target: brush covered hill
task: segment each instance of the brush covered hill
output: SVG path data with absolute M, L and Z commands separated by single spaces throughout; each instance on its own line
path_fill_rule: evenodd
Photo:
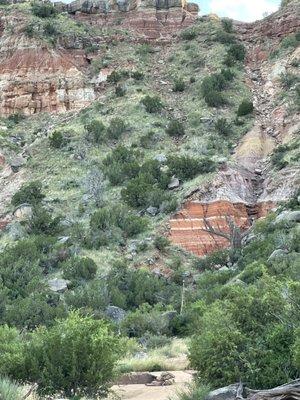
M 292 1 L 264 20 L 249 25 L 213 16 L 197 17 L 197 6 L 190 5 L 183 11 L 181 5 L 125 4 L 124 9 L 113 5 L 104 13 L 101 2 L 74 2 L 68 6 L 45 3 L 3 4 L 0 8 L 0 102 L 0 320 L 6 360 L 0 368 L 0 374 L 25 382 L 38 382 L 40 393 L 92 394 L 105 392 L 115 370 L 123 372 L 135 369 L 128 360 L 142 349 L 148 351 L 165 346 L 170 350 L 172 337 L 192 337 L 190 362 L 199 372 L 203 382 L 213 388 L 242 379 L 257 388 L 271 387 L 297 377 L 299 365 L 299 321 L 296 310 L 299 305 L 299 28 L 299 4 Z M 91 379 L 102 367 L 88 358 L 82 369 L 80 346 L 68 347 L 68 343 L 75 343 L 77 324 L 83 332 L 102 331 L 102 359 L 107 359 L 107 367 L 98 380 Z M 158 359 L 145 364 L 145 369 L 165 369 Z M 70 350 L 55 354 L 55 340 Z M 96 354 L 99 348 L 86 344 L 85 355 Z M 58 359 L 66 370 L 54 371 Z M 63 341 L 64 331 L 70 332 L 70 342 Z M 120 363 L 120 347 L 126 350 Z

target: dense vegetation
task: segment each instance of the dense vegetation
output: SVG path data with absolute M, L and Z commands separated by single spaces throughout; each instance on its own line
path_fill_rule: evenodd
M 99 49 L 92 41 L 95 30 L 56 12 L 51 4 L 34 3 L 25 7 L 29 20 L 24 29 L 27 35 L 52 44 L 74 35 L 84 46 L 86 53 L 92 52 L 91 75 L 108 66 L 114 68 L 104 88 L 105 102 L 97 101 L 68 120 L 43 115 L 30 119 L 17 114 L 3 120 L 9 130 L 0 134 L 0 144 L 13 152 L 21 152 L 25 143 L 33 147 L 25 170 L 32 180 L 22 185 L 12 197 L 10 211 L 24 213 L 19 220 L 14 220 L 0 236 L 0 397 L 9 400 L 22 399 L 22 390 L 17 383 L 37 382 L 40 396 L 57 393 L 68 396 L 104 396 L 117 373 L 136 369 L 159 370 L 167 368 L 160 357 L 162 353 L 173 354 L 174 337 L 189 342 L 190 363 L 199 373 L 199 381 L 184 398 L 190 400 L 203 398 L 210 389 L 242 380 L 254 388 L 270 387 L 298 377 L 300 365 L 299 227 L 296 221 L 277 218 L 282 210 L 299 210 L 299 198 L 295 198 L 265 220 L 258 222 L 240 251 L 221 251 L 200 259 L 173 247 L 165 236 L 165 223 L 190 191 L 209 179 L 228 158 L 238 140 L 253 124 L 253 102 L 244 81 L 243 63 L 246 52 L 234 33 L 232 21 L 200 19 L 193 27 L 182 31 L 180 39 L 167 53 L 150 45 L 110 41 L 100 49 L 101 57 L 96 55 Z M 277 147 L 269 160 L 277 171 L 298 161 L 298 140 Z M 297 95 L 297 81 L 290 75 L 281 77 L 281 86 Z M 137 366 L 138 356 L 141 351 L 160 355 Z M 156 64 L 157 57 L 165 57 L 166 63 Z M 61 290 L 54 287 L 57 280 L 63 283 Z M 130 71 L 119 66 L 133 64 Z M 128 37 L 119 26 L 115 31 Z M 125 363 L 122 356 L 135 361 Z M 153 79 L 158 69 L 159 79 Z

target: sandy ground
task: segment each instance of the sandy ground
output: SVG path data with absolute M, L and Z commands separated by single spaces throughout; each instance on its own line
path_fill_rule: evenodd
M 171 371 L 175 376 L 175 384 L 171 386 L 154 387 L 143 385 L 138 384 L 134 385 L 125 385 L 113 386 L 112 390 L 114 391 L 116 399 L 127 400 L 131 399 L 134 400 L 167 400 L 171 397 L 176 400 L 176 394 L 187 386 L 187 384 L 191 382 L 193 378 L 193 371 Z M 152 373 L 155 375 L 160 375 L 159 371 L 158 373 Z M 109 398 L 114 400 L 114 395 Z

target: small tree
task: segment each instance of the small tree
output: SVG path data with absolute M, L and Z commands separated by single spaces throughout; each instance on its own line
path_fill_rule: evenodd
M 95 143 L 99 144 L 103 142 L 105 138 L 106 131 L 106 127 L 105 126 L 101 121 L 95 119 L 85 125 L 85 127 L 87 134 L 87 139 L 92 142 Z
M 36 16 L 42 18 L 47 18 L 55 16 L 57 14 L 57 10 L 56 9 L 50 1 L 49 3 L 37 1 L 32 4 L 32 13 Z
M 106 184 L 105 178 L 103 173 L 98 169 L 95 168 L 89 172 L 86 178 L 84 183 L 87 193 L 91 195 L 93 198 L 97 207 L 100 207 L 103 203 L 104 195 Z
M 161 110 L 163 106 L 162 102 L 159 96 L 154 96 L 146 95 L 141 101 L 141 102 L 145 107 L 146 111 L 150 113 L 158 113 L 156 112 L 162 111 Z
M 121 135 L 125 132 L 126 128 L 126 124 L 122 118 L 117 117 L 112 119 L 109 126 L 107 130 L 107 135 L 109 139 L 115 139 L 115 140 L 119 139 Z
M 239 105 L 237 113 L 238 116 L 244 116 L 249 114 L 253 112 L 254 110 L 253 102 L 248 100 L 243 100 L 241 104 Z
M 32 181 L 32 182 L 22 185 L 18 192 L 15 193 L 12 199 L 12 204 L 15 206 L 25 203 L 30 203 L 28 204 L 34 205 L 38 204 L 42 201 L 45 196 L 42 192 L 42 186 L 41 182 L 37 181 Z
M 6 375 L 14 378 L 18 378 L 22 368 L 24 364 L 24 343 L 17 329 L 8 327 L 7 325 L 2 325 L 0 328 L 0 352 L 1 356 L 0 371 L 0 375 L 4 376 Z
M 184 136 L 185 132 L 184 126 L 180 121 L 176 120 L 172 120 L 166 129 L 166 133 L 170 136 L 175 137 L 180 137 Z
M 109 383 L 112 379 L 114 374 L 114 367 L 121 353 L 120 342 L 103 320 L 95 320 L 90 316 L 83 317 L 77 312 L 72 312 L 66 320 L 60 320 L 49 330 L 41 328 L 33 333 L 26 352 L 26 360 L 29 379 L 39 384 L 39 388 L 42 393 L 52 394 L 58 392 L 62 392 L 67 396 L 105 394 L 107 393 Z
M 184 91 L 186 86 L 185 81 L 181 78 L 176 78 L 174 81 L 173 87 L 173 91 L 176 92 L 182 92 Z

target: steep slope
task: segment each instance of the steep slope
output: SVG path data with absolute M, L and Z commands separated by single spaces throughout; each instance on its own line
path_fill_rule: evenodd
M 255 110 L 255 122 L 253 127 L 241 140 L 236 148 L 230 164 L 223 167 L 214 180 L 207 185 L 196 190 L 187 200 L 182 210 L 170 220 L 170 239 L 176 244 L 201 256 L 209 253 L 214 250 L 228 247 L 230 243 L 227 239 L 215 235 L 207 231 L 205 220 L 209 221 L 214 228 L 228 233 L 229 229 L 227 218 L 232 218 L 237 226 L 244 230 L 249 228 L 255 219 L 265 216 L 276 204 L 291 197 L 300 185 L 299 164 L 287 167 L 275 172 L 273 167 L 270 163 L 268 157 L 278 145 L 288 142 L 296 138 L 300 131 L 299 112 L 290 110 L 292 106 L 288 99 L 280 98 L 282 89 L 281 78 L 287 74 L 297 73 L 297 69 L 292 62 L 299 59 L 299 47 L 287 54 L 283 54 L 275 62 L 269 58 L 270 52 L 286 35 L 296 33 L 299 29 L 299 4 L 293 2 L 288 7 L 269 17 L 264 21 L 256 24 L 237 24 L 236 28 L 247 49 L 246 70 L 247 83 L 252 93 Z

